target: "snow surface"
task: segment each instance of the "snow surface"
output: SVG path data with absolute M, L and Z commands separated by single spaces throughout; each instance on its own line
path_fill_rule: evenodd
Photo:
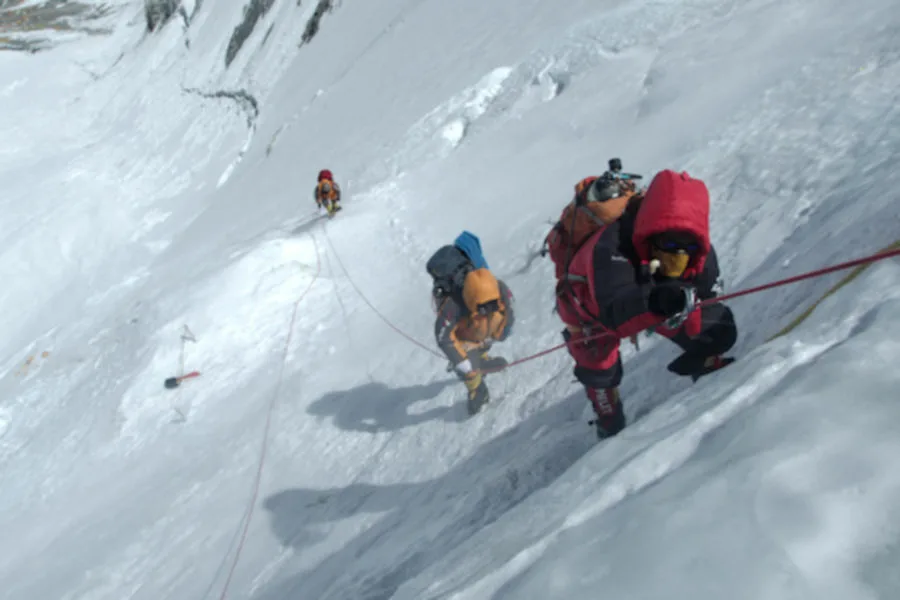
M 121 0 L 106 18 L 111 35 L 59 37 L 59 48 L 35 54 L 0 53 L 1 274 L 0 305 L 0 599 L 410 599 L 629 598 L 880 599 L 900 597 L 900 369 L 900 264 L 883 261 L 825 301 L 791 335 L 766 341 L 841 277 L 837 274 L 736 300 L 739 363 L 692 386 L 663 369 L 676 350 L 649 337 L 626 355 L 625 398 L 630 425 L 620 437 L 598 444 L 586 422 L 590 412 L 564 351 L 488 379 L 497 403 L 477 418 L 465 419 L 464 393 L 443 362 L 392 329 L 382 319 L 433 350 L 426 258 L 466 228 L 480 235 L 490 264 L 516 293 L 518 321 L 502 353 L 516 359 L 560 343 L 549 263 L 533 256 L 579 177 L 600 172 L 612 155 L 648 177 L 662 168 L 684 169 L 706 180 L 713 194 L 712 235 L 731 291 L 873 252 L 897 239 L 900 228 L 900 12 L 893 0 L 570 0 L 391 0 L 334 3 L 312 43 L 297 45 L 316 3 L 276 0 L 227 70 L 224 50 L 244 11 L 240 2 L 189 2 L 190 21 L 177 17 L 152 37 L 144 33 L 143 2 Z M 345 190 L 345 210 L 331 222 L 317 217 L 311 195 L 316 171 L 332 168 Z M 182 365 L 203 374 L 172 391 L 162 386 Z M 186 325 L 197 340 L 181 342 Z

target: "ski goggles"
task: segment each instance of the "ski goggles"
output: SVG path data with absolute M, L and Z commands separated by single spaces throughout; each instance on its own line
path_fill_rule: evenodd
M 686 253 L 692 255 L 700 251 L 701 247 L 699 243 L 691 236 L 686 235 L 682 236 L 676 235 L 668 235 L 655 238 L 652 243 L 655 248 L 663 252 L 670 253 Z
M 477 313 L 482 316 L 486 316 L 491 314 L 500 311 L 500 305 L 499 300 L 495 299 L 478 305 L 477 308 Z

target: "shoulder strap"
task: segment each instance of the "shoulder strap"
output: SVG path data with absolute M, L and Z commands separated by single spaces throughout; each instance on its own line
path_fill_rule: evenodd
M 577 208 L 581 213 L 586 215 L 590 219 L 599 227 L 605 227 L 606 224 L 591 211 L 587 206 L 583 205 L 578 205 Z
M 586 281 L 588 276 L 588 270 L 592 263 L 592 258 L 594 247 L 599 238 L 606 230 L 609 225 L 603 225 L 587 239 L 575 253 L 567 268 L 566 274 L 568 278 L 570 276 L 578 277 Z

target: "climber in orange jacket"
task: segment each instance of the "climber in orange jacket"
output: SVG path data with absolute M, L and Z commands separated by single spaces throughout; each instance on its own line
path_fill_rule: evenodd
M 452 368 L 467 387 L 468 395 L 468 409 L 470 414 L 476 414 L 489 400 L 489 393 L 482 375 L 502 370 L 508 364 L 505 358 L 489 356 L 489 351 L 493 343 L 505 341 L 510 335 L 514 321 L 512 294 L 506 284 L 491 273 L 483 256 L 478 238 L 469 232 L 462 232 L 452 245 L 443 246 L 429 259 L 426 268 L 433 279 L 432 298 L 436 314 L 435 329 L 436 342 L 447 357 Z
M 340 186 L 335 182 L 331 170 L 324 169 L 319 172 L 317 184 L 314 191 L 314 196 L 317 206 L 321 208 L 325 208 L 329 216 L 332 216 L 341 209 L 340 203 L 341 197 L 341 193 Z

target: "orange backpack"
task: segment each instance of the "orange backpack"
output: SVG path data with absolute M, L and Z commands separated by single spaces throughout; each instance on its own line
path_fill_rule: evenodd
M 567 264 L 583 244 L 601 228 L 618 219 L 636 193 L 631 184 L 623 183 L 620 187 L 620 195 L 604 201 L 591 201 L 587 198 L 589 188 L 599 178 L 592 176 L 581 180 L 575 186 L 575 197 L 564 209 L 560 218 L 546 237 L 542 255 L 549 255 L 555 266 L 556 279 L 562 278 L 567 270 Z
M 315 190 L 315 199 L 320 202 L 328 201 L 333 202 L 340 199 L 340 188 L 334 181 L 323 179 L 317 183 Z

